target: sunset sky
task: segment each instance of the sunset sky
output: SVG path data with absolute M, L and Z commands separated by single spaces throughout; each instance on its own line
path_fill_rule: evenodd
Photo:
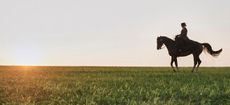
M 223 52 L 216 58 L 204 52 L 201 54 L 202 66 L 230 66 L 230 11 L 230 0 L 0 0 L 0 65 L 41 65 L 64 66 L 169 66 L 170 58 L 166 49 L 156 50 L 156 39 L 158 35 L 167 36 L 171 38 L 180 33 L 181 28 L 179 23 L 183 22 L 187 23 L 188 34 L 189 38 L 201 42 L 206 42 L 210 43 L 214 50 L 218 50 L 223 47 Z M 193 61 L 192 55 L 178 59 L 180 66 L 193 66 Z

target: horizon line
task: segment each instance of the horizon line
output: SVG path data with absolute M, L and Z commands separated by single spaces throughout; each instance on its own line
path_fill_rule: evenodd
M 157 66 L 142 65 L 0 65 L 0 67 L 172 67 L 170 66 L 161 66 L 163 65 Z M 230 67 L 230 66 L 203 66 L 200 68 L 205 67 Z M 178 68 L 183 67 L 194 67 L 192 66 L 181 66 Z

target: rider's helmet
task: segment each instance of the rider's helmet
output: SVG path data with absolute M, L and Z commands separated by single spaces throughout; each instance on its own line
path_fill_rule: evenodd
M 186 23 L 184 21 L 182 24 L 181 22 L 181 26 L 186 26 Z

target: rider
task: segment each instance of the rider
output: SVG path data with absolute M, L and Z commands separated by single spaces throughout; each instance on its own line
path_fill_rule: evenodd
M 186 23 L 182 22 L 184 23 L 181 23 L 182 31 L 181 29 L 181 34 L 177 35 L 176 36 L 175 41 L 176 39 L 176 46 L 180 48 L 183 48 L 179 50 L 182 50 L 184 48 L 181 46 L 186 45 L 186 43 L 189 39 L 187 36 L 187 32 L 188 32 L 186 27 Z

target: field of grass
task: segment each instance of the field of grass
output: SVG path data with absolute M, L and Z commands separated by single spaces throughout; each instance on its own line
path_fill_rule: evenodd
M 200 68 L 198 73 L 191 73 L 191 68 L 181 68 L 181 71 L 176 73 L 172 72 L 171 68 L 131 67 L 0 67 L 0 104 L 15 105 L 21 104 L 26 105 L 67 105 L 71 104 L 76 105 L 146 105 L 159 105 L 163 104 L 172 105 L 178 104 L 183 105 L 214 104 L 218 105 L 225 104 L 230 104 L 230 68 Z

